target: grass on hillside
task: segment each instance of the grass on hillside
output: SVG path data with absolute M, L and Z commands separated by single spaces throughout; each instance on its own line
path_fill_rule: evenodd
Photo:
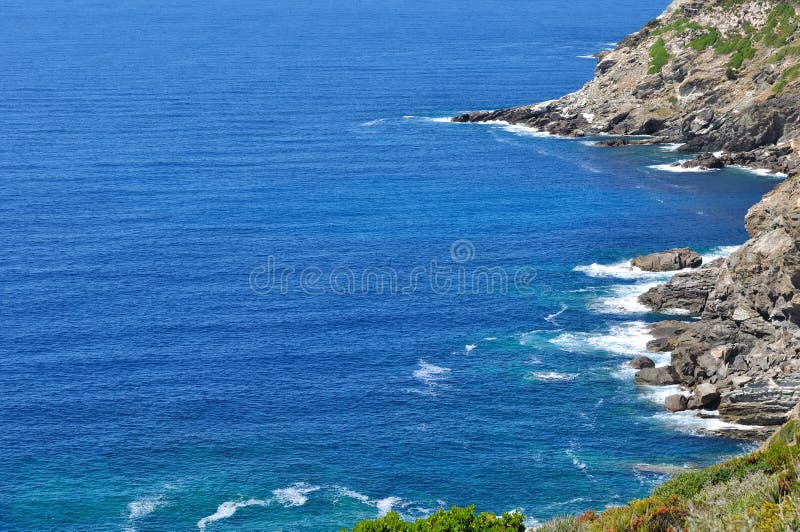
M 648 498 L 632 500 L 628 505 L 597 512 L 591 510 L 578 517 L 564 517 L 555 519 L 536 529 L 543 532 L 578 532 L 699 530 L 703 531 L 728 530 L 750 530 L 769 531 L 800 530 L 800 421 L 789 421 L 759 450 L 698 471 L 682 473 L 656 488 Z M 453 531 L 476 532 L 524 531 L 523 516 L 519 514 L 504 514 L 500 517 L 484 513 L 476 515 L 474 507 L 460 508 L 454 507 L 448 511 L 441 510 L 429 517 L 406 523 L 394 511 L 379 519 L 359 522 L 353 532 L 444 532 Z

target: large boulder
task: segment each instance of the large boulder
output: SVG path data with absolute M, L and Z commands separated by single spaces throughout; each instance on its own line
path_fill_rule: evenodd
M 645 271 L 656 272 L 674 271 L 689 268 L 696 268 L 702 265 L 702 257 L 696 252 L 688 248 L 675 248 L 666 251 L 640 256 L 635 258 L 631 261 L 631 265 Z
M 645 356 L 636 356 L 629 364 L 630 367 L 635 369 L 654 368 L 656 363 L 651 359 Z
M 649 385 L 662 386 L 675 384 L 679 382 L 679 376 L 671 366 L 664 366 L 666 367 L 650 368 L 644 368 L 638 371 L 635 375 L 634 380 L 637 385 Z
M 665 402 L 664 404 L 667 411 L 672 413 L 686 410 L 688 401 L 687 397 L 681 394 L 674 394 L 665 398 Z
M 708 383 L 703 383 L 695 388 L 693 396 L 695 402 L 699 407 L 713 409 L 718 406 L 720 398 L 720 393 L 715 385 Z

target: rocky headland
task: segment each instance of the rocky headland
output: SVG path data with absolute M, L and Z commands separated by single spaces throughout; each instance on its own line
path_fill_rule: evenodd
M 578 91 L 556 100 L 504 109 L 464 113 L 453 118 L 457 122 L 482 122 L 499 121 L 525 126 L 556 135 L 575 137 L 614 136 L 597 144 L 608 146 L 663 143 L 680 144 L 679 151 L 693 154 L 694 158 L 684 164 L 688 167 L 718 168 L 727 165 L 739 165 L 790 174 L 798 169 L 797 151 L 800 134 L 800 104 L 798 90 L 800 79 L 800 41 L 796 41 L 798 22 L 795 3 L 772 0 L 674 0 L 664 13 L 621 41 L 614 50 L 599 53 L 595 77 Z
M 748 211 L 745 222 L 750 239 L 728 258 L 701 265 L 700 256 L 685 247 L 636 258 L 631 265 L 652 271 L 688 270 L 642 295 L 639 301 L 655 311 L 689 313 L 700 320 L 663 322 L 654 326 L 650 350 L 671 353 L 671 365 L 658 368 L 643 356 L 635 361 L 637 383 L 655 385 L 680 384 L 683 392 L 667 398 L 665 407 L 672 412 L 688 409 L 717 410 L 722 419 L 752 429 L 730 433 L 747 437 L 764 437 L 787 420 L 789 411 L 800 401 L 800 179 L 794 176 L 800 169 L 800 2 L 769 0 L 674 0 L 663 14 L 620 42 L 614 51 L 600 52 L 594 78 L 581 89 L 557 100 L 497 110 L 470 112 L 451 118 L 456 122 L 506 122 L 561 136 L 598 138 L 598 145 L 612 147 L 662 143 L 679 144 L 677 150 L 692 155 L 682 166 L 712 169 L 734 164 L 791 175 Z

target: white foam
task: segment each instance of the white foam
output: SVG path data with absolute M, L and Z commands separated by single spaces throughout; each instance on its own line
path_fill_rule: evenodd
M 671 395 L 682 393 L 684 391 L 677 385 L 669 385 L 667 386 L 639 386 L 639 389 L 643 398 L 659 406 L 663 406 L 666 398 Z
M 376 119 L 364 122 L 360 124 L 363 127 L 371 127 L 379 124 L 385 122 L 386 119 L 382 118 L 378 119 Z
M 652 338 L 646 323 L 639 321 L 635 321 L 619 325 L 612 326 L 606 334 L 596 335 L 589 336 L 588 343 L 592 346 L 611 354 L 629 357 L 639 355 L 647 352 L 646 345 Z
M 718 431 L 719 430 L 750 430 L 763 428 L 759 426 L 748 425 L 726 422 L 717 417 L 713 417 L 718 412 L 712 411 L 699 411 L 699 414 L 712 417 L 699 417 L 698 413 L 686 410 L 681 412 L 673 413 L 662 412 L 654 415 L 653 418 L 662 423 L 667 424 L 683 432 L 687 432 L 693 434 L 700 434 Z
M 579 373 L 569 373 L 547 372 L 532 372 L 526 377 L 531 380 L 536 380 L 542 382 L 567 382 L 575 380 L 579 377 Z
M 553 323 L 555 320 L 557 318 L 566 311 L 569 307 L 566 305 L 562 303 L 560 310 L 554 313 L 550 314 L 544 318 L 546 322 L 547 321 Z
M 434 384 L 446 378 L 446 374 L 450 372 L 451 368 L 442 367 L 431 364 L 421 359 L 418 362 L 419 368 L 413 372 L 413 376 L 418 379 L 429 385 Z
M 549 342 L 557 346 L 566 351 L 579 353 L 591 350 L 591 347 L 588 341 L 592 338 L 592 334 L 581 332 L 565 332 L 549 340 Z
M 520 335 L 519 344 L 522 345 L 531 345 L 535 344 L 539 340 L 541 340 L 541 335 L 554 332 L 553 331 L 541 330 L 534 330 L 523 333 Z
M 573 268 L 573 271 L 581 272 L 590 277 L 597 278 L 608 278 L 629 279 L 633 280 L 642 279 L 651 279 L 655 278 L 667 280 L 673 272 L 647 272 L 631 265 L 631 260 L 627 259 L 615 263 L 606 265 L 595 263 L 589 265 L 577 266 Z
M 410 115 L 405 115 L 401 118 L 409 120 L 418 120 L 430 122 L 441 123 L 452 123 L 452 117 L 449 116 L 445 117 L 425 117 Z
M 719 246 L 713 249 L 706 253 L 702 254 L 703 263 L 706 264 L 715 260 L 719 258 L 726 258 L 741 247 L 740 245 L 731 245 L 727 246 Z
M 718 171 L 720 169 L 713 169 L 702 167 L 694 167 L 688 168 L 678 165 L 673 166 L 674 162 L 669 164 L 663 164 L 649 165 L 648 168 L 669 172 L 684 173 L 701 173 Z M 689 159 L 681 160 L 675 162 L 681 164 L 689 161 Z
M 740 165 L 729 165 L 732 167 L 755 174 L 760 176 L 776 178 L 777 179 L 783 179 L 789 176 L 788 174 L 780 172 L 773 172 L 772 170 L 760 168 L 752 168 Z
M 609 287 L 610 294 L 605 296 L 598 297 L 590 303 L 589 308 L 594 311 L 605 314 L 642 314 L 650 312 L 650 309 L 638 301 L 638 296 L 661 283 L 652 281 L 651 283 L 640 283 L 628 285 L 614 285 Z
M 498 339 L 495 337 L 486 337 L 482 339 L 486 341 L 494 341 Z
M 154 512 L 160 507 L 164 506 L 165 502 L 162 497 L 158 496 L 159 497 L 146 497 L 133 501 L 128 504 L 129 518 L 132 520 L 141 518 Z
M 596 56 L 593 54 L 588 54 L 584 55 L 578 55 L 577 58 L 585 59 L 589 59 L 596 60 Z
M 531 127 L 514 124 L 510 124 L 506 122 L 499 122 L 504 124 L 501 129 L 516 135 L 521 136 L 542 138 L 553 137 L 557 137 L 556 135 Z
M 356 491 L 350 489 L 345 487 L 337 486 L 335 488 L 339 497 L 346 497 L 354 499 L 366 504 L 369 504 L 370 500 L 368 496 Z
M 389 512 L 399 503 L 403 500 L 401 498 L 397 497 L 390 496 L 379 500 L 374 503 L 377 508 L 381 517 L 385 516 Z
M 366 495 L 348 488 L 339 486 L 334 486 L 337 493 L 337 497 L 346 497 L 354 499 L 366 505 L 372 506 L 377 509 L 380 517 L 384 516 L 398 506 L 406 506 L 409 504 L 399 497 L 392 496 L 380 499 L 372 499 Z
M 207 524 L 232 517 L 239 509 L 250 506 L 260 506 L 265 507 L 269 505 L 269 502 L 257 499 L 250 499 L 242 501 L 226 501 L 219 505 L 215 513 L 201 519 L 197 522 L 197 526 L 200 530 L 204 530 Z
M 669 143 L 667 144 L 663 144 L 659 145 L 659 148 L 663 151 L 669 152 L 673 152 L 677 151 L 678 148 L 684 144 L 678 143 Z
M 303 482 L 297 482 L 288 487 L 273 490 L 272 493 L 275 501 L 287 507 L 303 506 L 308 500 L 307 494 L 318 491 L 321 487 L 309 485 Z
M 466 352 L 470 352 L 474 350 L 477 346 L 476 344 L 469 344 L 465 345 L 465 350 Z
M 694 271 L 688 268 L 682 270 L 663 272 L 653 272 L 645 271 L 631 264 L 632 259 L 626 259 L 610 264 L 603 264 L 593 263 L 589 265 L 582 265 L 574 267 L 573 271 L 581 272 L 590 277 L 597 278 L 615 278 L 629 280 L 652 280 L 667 281 L 675 274 Z M 719 246 L 712 249 L 706 253 L 701 254 L 704 265 L 718 258 L 726 258 L 741 246 L 735 245 L 733 246 Z
M 550 138 L 555 138 L 571 140 L 575 140 L 574 138 L 550 133 L 536 128 L 517 124 L 512 124 L 503 120 L 486 120 L 488 121 L 476 122 L 470 122 L 470 124 L 481 125 L 499 126 L 499 128 L 515 135 L 525 137 Z M 551 102 L 544 102 L 538 105 L 545 105 Z

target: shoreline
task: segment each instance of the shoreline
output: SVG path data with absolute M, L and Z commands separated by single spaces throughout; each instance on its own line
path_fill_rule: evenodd
M 747 162 L 726 164 L 724 160 L 735 160 L 736 152 L 687 152 L 679 149 L 686 144 L 648 135 L 616 135 L 602 132 L 594 135 L 575 136 L 555 133 L 523 123 L 517 123 L 499 119 L 472 121 L 455 120 L 462 115 L 439 117 L 426 117 L 427 120 L 440 123 L 453 123 L 503 126 L 503 130 L 531 137 L 578 141 L 588 146 L 600 148 L 616 148 L 640 146 L 651 146 L 660 148 L 667 152 L 673 152 L 695 156 L 670 163 L 649 165 L 648 168 L 679 173 L 702 172 L 709 172 L 727 168 L 732 168 L 775 179 L 786 179 L 790 174 L 781 171 L 777 165 L 765 167 L 762 162 Z M 717 167 L 696 166 L 694 163 L 708 156 L 714 157 L 721 166 Z M 552 99 L 535 105 L 539 106 L 552 104 Z M 420 118 L 406 115 L 402 118 Z

